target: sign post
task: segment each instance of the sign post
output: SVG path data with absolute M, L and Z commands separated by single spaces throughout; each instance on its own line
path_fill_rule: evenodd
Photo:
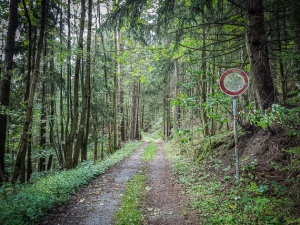
M 232 96 L 233 104 L 233 108 L 234 130 L 234 136 L 235 148 L 236 168 L 236 179 L 238 182 L 240 178 L 239 173 L 239 163 L 238 142 L 237 121 L 237 97 L 246 91 L 249 85 L 249 79 L 247 74 L 243 71 L 239 69 L 233 68 L 235 69 L 230 69 L 226 71 L 221 75 L 220 80 L 220 86 L 222 91 L 226 94 L 230 96 Z

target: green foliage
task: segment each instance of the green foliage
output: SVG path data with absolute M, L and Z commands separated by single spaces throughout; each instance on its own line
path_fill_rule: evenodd
M 142 207 L 142 203 L 146 194 L 145 183 L 145 182 L 147 178 L 143 173 L 143 172 L 138 173 L 140 174 L 135 175 L 133 179 L 128 182 L 126 186 L 126 190 L 122 197 L 122 203 L 119 209 L 116 213 L 116 216 L 117 220 L 115 224 L 120 225 L 139 225 L 144 224 L 144 220 Z
M 283 128 L 287 131 L 290 136 L 298 136 L 300 135 L 299 130 L 300 118 L 299 114 L 300 112 L 300 108 L 295 108 L 289 109 L 285 107 L 278 104 L 273 104 L 272 109 L 268 110 L 264 112 L 258 109 L 253 111 L 248 114 L 248 118 L 251 124 L 255 125 L 256 126 L 261 127 L 264 129 L 275 124 L 281 124 Z M 247 118 L 246 113 L 244 112 L 239 113 L 246 118 Z
M 89 180 L 102 173 L 110 167 L 119 162 L 130 154 L 140 146 L 142 142 L 131 142 L 127 144 L 120 150 L 105 159 L 94 164 L 92 161 L 87 161 L 83 163 L 75 169 L 67 171 L 65 170 L 52 175 L 42 177 L 33 184 L 18 185 L 4 184 L 0 189 L 0 223 L 4 225 L 14 225 L 31 224 L 41 218 L 47 210 L 51 209 L 54 205 L 61 204 L 67 200 L 70 195 L 75 193 L 83 184 L 87 184 Z
M 196 100 L 197 102 L 196 96 L 186 96 L 182 93 L 178 95 L 176 99 L 171 102 L 172 107 L 174 105 L 178 105 L 182 108 L 195 108 L 195 109 L 199 107 L 199 105 L 198 107 Z
M 142 155 L 142 159 L 145 161 L 151 161 L 156 154 L 157 149 L 157 145 L 153 142 L 151 142 L 146 148 L 143 154 Z
M 158 140 L 162 138 L 162 133 L 160 129 L 156 129 L 158 130 L 152 131 L 149 133 L 142 133 L 143 139 L 148 140 Z
M 288 103 L 286 104 L 297 105 L 298 105 L 300 101 L 300 88 L 298 85 L 298 89 L 291 92 L 290 95 L 291 97 L 288 98 L 286 102 Z
M 186 143 L 192 140 L 192 138 L 190 130 L 186 129 L 177 129 L 175 132 L 175 136 L 178 136 L 180 138 L 180 142 L 182 143 Z
M 223 169 L 225 176 L 223 177 L 214 173 L 214 170 L 219 168 L 223 161 L 217 159 L 211 160 L 208 158 L 204 159 L 199 162 L 196 162 L 186 155 L 176 155 L 179 149 L 174 149 L 174 145 L 167 146 L 168 155 L 175 171 L 179 177 L 180 181 L 186 186 L 191 197 L 191 206 L 200 212 L 199 216 L 201 224 L 208 225 L 217 224 L 225 224 L 229 225 L 242 224 L 248 225 L 257 224 L 297 224 L 297 218 L 293 213 L 293 200 L 288 194 L 288 190 L 278 184 L 274 180 L 270 183 L 266 183 L 254 176 L 250 177 L 248 175 L 249 173 L 254 174 L 258 163 L 254 160 L 252 161 L 243 168 L 243 174 L 240 182 L 237 186 L 233 181 L 232 173 L 230 173 L 230 166 Z

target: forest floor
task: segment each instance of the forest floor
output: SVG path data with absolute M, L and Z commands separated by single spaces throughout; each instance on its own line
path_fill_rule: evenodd
M 189 197 L 184 189 L 179 183 L 177 178 L 171 168 L 162 143 L 156 142 L 158 147 L 156 156 L 149 162 L 143 162 L 141 156 L 149 142 L 145 142 L 141 147 L 130 156 L 108 170 L 105 174 L 101 175 L 90 183 L 78 193 L 72 196 L 64 205 L 55 207 L 43 218 L 45 219 L 37 224 L 42 225 L 49 224 L 74 225 L 94 225 L 98 224 L 105 225 L 114 224 L 114 217 L 115 213 L 118 209 L 121 202 L 121 198 L 126 188 L 126 184 L 133 176 L 139 172 L 141 166 L 146 166 L 148 179 L 146 184 L 148 189 L 144 206 L 145 219 L 147 224 L 165 225 L 170 224 L 184 225 L 189 224 L 199 224 L 196 213 L 188 208 L 189 201 Z

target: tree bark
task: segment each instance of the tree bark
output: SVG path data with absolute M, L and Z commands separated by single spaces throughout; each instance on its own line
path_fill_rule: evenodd
M 31 83 L 30 88 L 29 96 L 27 105 L 25 122 L 24 123 L 22 135 L 20 141 L 17 157 L 15 162 L 14 169 L 11 182 L 15 183 L 19 175 L 20 170 L 22 163 L 24 163 L 25 158 L 24 156 L 26 152 L 24 149 L 25 144 L 26 145 L 28 137 L 28 133 L 32 118 L 33 106 L 33 105 L 35 90 L 37 83 L 39 75 L 40 60 L 41 58 L 43 47 L 45 29 L 46 21 L 46 6 L 47 2 L 46 0 L 42 0 L 41 4 L 42 8 L 41 17 L 41 21 L 40 34 L 38 44 L 38 48 L 35 63 L 35 67 Z
M 136 97 L 137 99 L 136 92 L 137 92 L 136 81 L 132 81 L 134 82 L 133 85 L 132 98 L 131 115 L 132 115 L 131 118 L 131 130 L 130 128 L 131 132 L 130 137 L 131 140 L 135 140 L 136 134 L 136 114 L 137 110 L 136 109 L 137 107 L 136 104 L 137 106 L 136 102 L 137 104 Z
M 32 134 L 30 133 L 28 138 L 27 149 L 28 149 L 27 156 L 27 172 L 26 176 L 27 174 L 26 179 L 27 183 L 29 182 L 31 177 L 32 171 L 32 162 L 31 158 L 32 154 L 32 144 L 31 146 L 32 140 L 31 142 L 32 138 Z
M 292 25 L 294 29 L 294 33 L 295 35 L 294 39 L 295 43 L 296 51 L 297 54 L 300 54 L 300 12 L 300 2 L 298 1 L 293 0 L 289 0 L 288 3 L 289 4 L 291 5 L 292 13 Z M 296 63 L 298 65 L 296 69 L 296 73 L 295 75 L 296 79 L 295 83 L 299 82 L 298 83 L 297 85 L 299 85 L 300 81 L 300 70 L 299 65 L 300 61 L 298 59 Z
M 55 86 L 53 80 L 51 83 L 51 89 L 50 93 L 51 97 L 50 104 L 50 111 L 49 130 L 49 143 L 51 147 L 55 149 L 56 155 L 60 166 L 62 166 L 62 154 L 60 146 L 61 146 L 59 142 L 58 146 L 55 146 L 54 140 L 54 136 L 55 118 L 54 120 L 55 114 L 55 110 L 56 106 L 55 101 Z M 52 57 L 52 60 L 50 62 L 50 80 L 52 80 L 54 79 L 53 75 L 54 67 L 54 60 Z M 52 165 L 53 158 L 53 154 L 52 153 L 49 157 L 47 165 L 47 170 L 50 170 Z M 54 54 L 54 52 L 51 53 Z
M 84 82 L 82 94 L 82 109 L 79 126 L 79 130 L 77 135 L 77 139 L 74 151 L 73 160 L 73 168 L 74 168 L 78 165 L 78 161 L 80 153 L 80 149 L 82 154 L 81 155 L 82 159 L 85 159 L 84 152 L 82 152 L 82 148 L 84 133 L 86 129 L 86 119 L 88 102 L 89 92 L 89 88 L 90 60 L 90 55 L 91 35 L 91 23 L 90 19 L 91 15 L 91 10 L 90 8 L 92 7 L 90 1 L 92 0 L 89 0 L 88 13 L 88 21 L 89 19 L 88 26 L 87 47 L 86 74 L 86 78 Z M 82 17 L 84 12 L 85 15 L 85 0 L 82 0 Z M 81 18 L 84 24 L 85 17 Z
M 65 131 L 64 120 L 64 101 L 63 92 L 64 94 L 63 85 L 63 65 L 60 65 L 60 79 L 61 81 L 59 86 L 60 90 L 59 95 L 59 106 L 60 126 L 60 134 L 57 134 L 59 140 L 58 153 L 58 158 L 60 166 L 61 167 L 63 167 L 64 161 L 63 152 L 64 154 L 64 148 L 65 144 L 63 144 L 65 140 L 65 132 L 67 132 L 67 124 L 66 126 L 66 130 Z M 70 63 L 70 55 L 68 55 L 67 72 L 67 77 L 66 98 L 67 105 L 66 122 L 68 125 L 70 115 L 69 104 L 69 80 L 70 72 L 69 74 L 70 68 L 69 69 Z M 62 46 L 63 48 L 63 25 L 64 27 L 62 15 L 63 17 L 63 6 L 61 6 L 60 13 L 60 35 L 61 51 L 63 51 Z M 70 11 L 68 11 L 68 34 L 67 49 L 70 49 L 70 29 L 69 25 L 70 21 Z M 70 7 L 69 3 L 70 3 L 68 0 L 68 7 Z M 52 63 L 54 64 L 53 60 Z
M 119 110 L 121 117 L 120 130 L 120 134 L 121 142 L 123 142 L 123 144 L 126 140 L 125 127 L 124 108 L 123 103 L 124 105 L 124 93 L 122 85 L 123 79 L 121 64 L 118 60 L 118 62 L 117 69 L 119 77 L 119 86 L 118 84 L 119 92 Z M 121 38 L 121 34 L 120 30 L 117 30 L 117 53 L 119 57 L 120 55 L 121 49 L 121 45 L 120 40 Z
M 179 80 L 179 72 L 178 63 L 178 59 L 175 59 L 174 62 L 174 71 L 175 87 L 175 100 L 178 96 L 179 92 L 179 88 L 178 84 Z M 180 122 L 180 106 L 176 104 L 174 106 L 173 119 L 174 117 L 174 128 L 175 130 L 181 127 Z
M 32 26 L 30 16 L 26 6 L 25 0 L 22 0 L 22 2 L 24 9 L 28 24 L 28 40 L 29 42 L 28 47 L 27 66 L 26 89 L 24 97 L 24 104 L 28 101 L 30 89 L 30 85 L 32 68 L 32 55 L 34 55 L 34 53 L 32 47 Z M 29 182 L 31 175 L 32 171 L 31 152 L 31 139 L 32 135 L 30 134 L 28 139 L 24 146 L 24 151 L 28 150 L 27 159 L 27 174 L 26 178 L 27 182 Z M 25 163 L 22 167 L 23 172 L 20 178 L 21 182 L 25 182 Z M 26 154 L 27 153 L 24 153 L 24 158 Z
M 263 110 L 271 107 L 273 103 L 277 102 L 277 96 L 270 69 L 268 52 L 267 41 L 267 36 L 265 26 L 264 15 L 263 0 L 248 0 L 248 10 L 250 26 L 250 33 L 249 37 L 251 37 L 250 42 L 250 46 L 251 56 L 253 68 L 253 74 L 255 78 L 258 90 L 259 95 L 261 100 L 261 106 Z
M 109 96 L 108 79 L 107 62 L 106 49 L 104 43 L 104 38 L 103 33 L 100 33 L 101 43 L 103 50 L 103 62 L 104 60 L 103 69 L 105 81 L 106 94 L 105 94 L 106 112 L 106 119 L 108 134 L 108 152 L 111 153 L 112 153 L 111 142 L 111 137 L 110 120 L 110 115 L 109 100 Z
M 119 32 L 118 27 L 115 32 L 115 48 L 117 52 L 117 54 L 115 58 L 115 66 L 113 76 L 114 83 L 113 98 L 113 148 L 115 152 L 117 149 L 117 139 L 118 141 L 117 130 L 117 99 L 118 85 L 117 74 L 119 66 L 118 60 L 117 58 L 119 53 L 118 48 L 119 36 Z
M 203 122 L 203 132 L 204 136 L 207 136 L 209 134 L 208 119 L 207 110 L 205 109 L 207 102 L 207 76 L 206 72 L 207 68 L 206 63 L 206 38 L 205 27 L 203 27 L 202 30 L 202 57 L 202 66 L 201 64 L 202 76 L 201 78 L 202 82 L 201 103 L 202 114 Z
M 136 129 L 135 134 L 135 138 L 136 140 L 140 140 L 140 125 L 139 121 L 140 109 L 140 79 L 138 82 L 136 97 L 136 103 L 137 101 L 136 108 L 136 116 L 135 131 Z
M 40 153 L 41 157 L 39 158 L 38 169 L 39 172 L 44 171 L 45 171 L 46 167 L 46 160 L 44 156 L 42 155 L 45 153 L 41 152 L 45 150 L 46 138 L 46 93 L 46 83 L 45 79 L 47 71 L 47 65 L 46 61 L 47 51 L 47 47 L 45 43 L 44 50 L 44 59 L 42 83 L 41 96 L 41 106 L 40 125 L 40 140 L 39 145 L 40 149 L 41 149 Z
M 75 69 L 74 80 L 74 112 L 71 125 L 71 130 L 67 138 L 66 142 L 65 151 L 65 155 L 66 167 L 68 170 L 74 168 L 74 165 L 77 165 L 78 161 L 79 154 L 80 153 L 75 151 L 73 156 L 73 145 L 78 123 L 79 115 L 78 106 L 79 108 L 79 98 L 78 94 L 79 90 L 79 76 L 81 64 L 82 55 L 83 47 L 83 35 L 84 31 L 85 15 L 85 0 L 81 0 L 81 11 L 80 26 L 80 30 L 78 42 L 78 48 L 77 52 Z
M 0 83 L 0 106 L 9 107 L 10 89 L 12 75 L 13 63 L 13 59 L 15 47 L 15 36 L 18 25 L 18 6 L 19 0 L 10 0 L 9 20 L 8 27 L 6 45 L 5 50 L 4 69 L 2 77 Z M 6 142 L 7 116 L 6 114 L 0 114 L 0 173 L 5 174 L 5 163 L 4 158 L 6 146 Z M 0 183 L 6 181 L 2 179 L 5 176 L 0 176 Z

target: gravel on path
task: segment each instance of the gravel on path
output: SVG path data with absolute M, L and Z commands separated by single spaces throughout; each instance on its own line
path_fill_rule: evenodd
M 149 142 L 145 142 L 140 148 L 116 165 L 112 167 L 103 174 L 91 182 L 80 192 L 70 197 L 66 204 L 56 207 L 46 215 L 39 225 L 109 225 L 114 224 L 114 218 L 115 213 L 118 209 L 121 202 L 121 197 L 126 188 L 126 183 L 134 177 L 139 171 L 142 165 L 148 167 L 146 174 L 148 177 L 146 189 L 148 190 L 144 207 L 145 219 L 148 225 L 179 225 L 200 224 L 196 213 L 188 208 L 189 198 L 184 189 L 178 182 L 178 180 L 171 168 L 162 143 L 156 142 L 158 147 L 156 156 L 149 162 L 142 162 L 141 156 Z
M 149 142 L 145 142 L 139 149 L 116 165 L 112 167 L 103 174 L 91 182 L 80 192 L 70 197 L 66 204 L 55 208 L 47 214 L 43 221 L 38 224 L 40 225 L 95 225 L 108 225 L 113 224 L 113 216 L 119 206 L 123 192 L 125 191 L 126 183 L 138 172 L 142 162 L 141 160 L 141 156 Z
M 147 214 L 146 220 L 149 225 L 177 225 L 200 224 L 196 212 L 192 211 L 188 206 L 189 200 L 189 196 L 185 193 L 183 188 L 178 182 L 178 180 L 172 170 L 163 145 L 160 141 L 156 141 L 157 147 L 157 153 L 153 160 L 149 162 L 148 169 L 148 184 L 147 184 L 149 191 L 146 197 L 146 205 L 145 210 Z

